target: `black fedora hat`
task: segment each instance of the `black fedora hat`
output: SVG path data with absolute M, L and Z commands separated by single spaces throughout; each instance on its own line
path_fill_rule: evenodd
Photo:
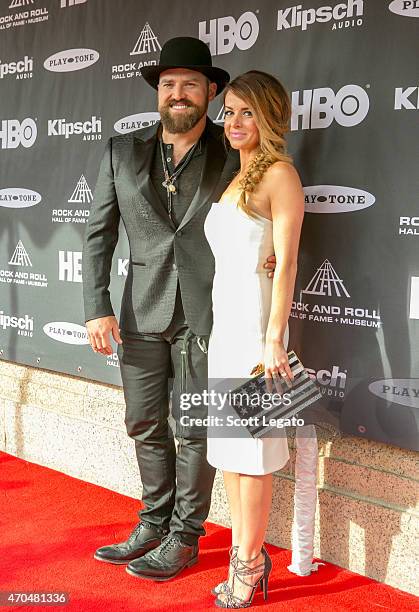
M 169 40 L 164 44 L 160 55 L 159 64 L 156 66 L 146 66 L 141 68 L 141 73 L 144 78 L 153 88 L 157 89 L 159 78 L 161 73 L 169 69 L 176 68 L 182 68 L 197 71 L 208 77 L 210 81 L 217 83 L 217 95 L 222 91 L 230 79 L 230 76 L 225 70 L 212 66 L 212 58 L 209 48 L 206 43 L 197 38 L 189 37 L 177 37 Z

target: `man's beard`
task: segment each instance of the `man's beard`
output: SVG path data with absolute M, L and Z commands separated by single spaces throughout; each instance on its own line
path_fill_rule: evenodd
M 176 101 L 172 101 L 166 105 L 162 105 L 158 108 L 161 118 L 161 122 L 166 130 L 170 133 L 174 134 L 181 133 L 185 133 L 191 130 L 207 112 L 208 105 L 198 106 L 191 103 L 185 100 L 180 100 Z M 170 107 L 178 104 L 186 104 L 189 108 L 181 113 L 171 114 Z

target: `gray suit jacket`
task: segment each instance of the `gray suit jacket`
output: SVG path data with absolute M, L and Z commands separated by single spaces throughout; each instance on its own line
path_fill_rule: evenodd
M 86 321 L 113 314 L 109 289 L 112 256 L 117 243 L 119 222 L 122 217 L 130 245 L 130 261 L 121 304 L 120 329 L 131 332 L 156 333 L 164 331 L 171 321 L 174 309 L 177 285 L 179 280 L 185 314 L 189 326 L 196 335 L 209 335 L 212 325 L 212 307 L 211 294 L 214 271 L 214 259 L 204 233 L 204 222 L 212 202 L 217 201 L 238 168 L 238 155 L 233 151 L 227 152 L 222 139 L 223 130 L 207 119 L 207 142 L 200 185 L 179 227 L 175 227 L 150 180 L 150 169 L 159 125 L 109 139 L 101 165 L 83 245 L 83 290 Z

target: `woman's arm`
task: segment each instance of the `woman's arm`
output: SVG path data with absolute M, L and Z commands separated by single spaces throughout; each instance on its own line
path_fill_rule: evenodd
M 265 373 L 267 377 L 271 377 L 273 372 L 280 371 L 285 371 L 292 381 L 293 377 L 288 363 L 288 359 L 283 340 L 291 308 L 297 269 L 298 250 L 302 223 L 304 214 L 304 195 L 298 173 L 292 165 L 285 162 L 276 162 L 267 172 L 265 176 L 265 188 L 270 202 L 273 224 L 273 238 L 276 261 L 276 266 L 273 278 L 272 300 L 270 314 L 266 336 L 265 361 Z

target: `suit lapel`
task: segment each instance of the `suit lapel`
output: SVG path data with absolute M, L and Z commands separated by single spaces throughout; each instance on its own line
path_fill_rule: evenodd
M 167 210 L 161 200 L 150 178 L 153 157 L 157 140 L 157 133 L 160 123 L 146 130 L 141 130 L 138 136 L 134 136 L 134 148 L 137 184 L 140 191 L 147 202 L 151 204 L 158 214 L 162 217 L 165 222 L 175 229 L 175 225 L 169 216 Z
M 183 228 L 202 207 L 207 204 L 220 182 L 220 178 L 223 170 L 226 158 L 226 151 L 220 138 L 215 135 L 212 122 L 208 119 L 207 140 L 199 185 L 191 203 L 182 221 L 179 226 L 179 229 Z

